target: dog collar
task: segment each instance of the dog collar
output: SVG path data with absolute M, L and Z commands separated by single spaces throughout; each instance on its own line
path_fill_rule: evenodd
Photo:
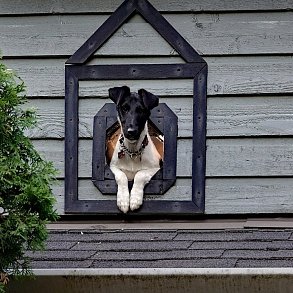
M 121 136 L 119 140 L 120 146 L 120 150 L 118 153 L 118 158 L 121 159 L 126 156 L 124 155 L 127 154 L 131 159 L 134 158 L 140 157 L 141 160 L 141 156 L 143 152 L 143 151 L 148 144 L 148 138 L 146 134 L 144 138 L 144 139 L 140 148 L 138 151 L 134 151 L 134 152 L 130 150 L 125 146 L 124 141 L 124 137 L 121 133 Z

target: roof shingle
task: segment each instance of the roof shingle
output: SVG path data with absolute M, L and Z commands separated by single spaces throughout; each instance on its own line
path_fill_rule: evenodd
M 49 232 L 46 251 L 33 253 L 28 251 L 27 255 L 32 259 L 32 268 L 165 268 L 200 268 L 267 267 L 293 267 L 293 229 L 256 229 L 186 230 L 182 229 L 174 230 L 113 230 L 109 229 L 101 230 L 89 230 L 53 230 Z

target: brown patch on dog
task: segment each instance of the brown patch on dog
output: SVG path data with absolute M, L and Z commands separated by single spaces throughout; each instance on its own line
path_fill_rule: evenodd
M 120 127 L 116 127 L 118 128 L 112 132 L 107 136 L 106 145 L 106 160 L 108 165 L 110 164 L 115 148 L 121 133 L 121 131 Z M 154 128 L 149 123 L 148 128 L 149 134 L 156 148 L 162 159 L 163 161 L 164 155 L 164 142 L 161 137 Z

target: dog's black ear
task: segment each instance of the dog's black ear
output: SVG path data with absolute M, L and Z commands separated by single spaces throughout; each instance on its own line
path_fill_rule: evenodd
M 155 95 L 143 89 L 140 89 L 138 92 L 139 96 L 141 96 L 143 100 L 143 102 L 147 109 L 151 110 L 157 106 L 158 106 L 159 102 L 159 98 Z
M 127 86 L 123 86 L 121 87 L 114 87 L 109 89 L 109 96 L 112 101 L 117 105 L 120 103 L 122 97 L 123 98 L 125 96 L 130 95 L 130 88 Z

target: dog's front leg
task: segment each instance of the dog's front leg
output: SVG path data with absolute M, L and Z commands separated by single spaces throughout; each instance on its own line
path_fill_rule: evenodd
M 130 198 L 130 208 L 132 211 L 137 209 L 142 205 L 143 201 L 143 194 L 145 185 L 149 182 L 154 175 L 159 169 L 160 168 L 150 168 L 152 169 L 142 170 L 137 172 L 134 178 L 134 183 L 131 191 Z
M 126 214 L 129 208 L 129 197 L 128 180 L 126 174 L 118 168 L 113 166 L 110 168 L 113 173 L 115 177 L 116 182 L 118 187 L 117 196 L 117 205 L 120 210 Z

